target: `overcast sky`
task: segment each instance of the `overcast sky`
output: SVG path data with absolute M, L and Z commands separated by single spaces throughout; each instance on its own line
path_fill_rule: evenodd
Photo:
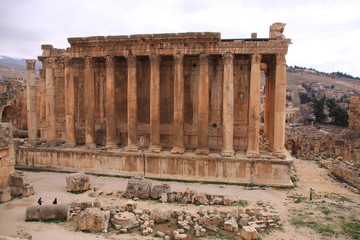
M 292 40 L 287 57 L 287 64 L 314 68 L 318 70 L 328 72 L 339 71 L 360 77 L 360 0 L 354 0 L 258 0 L 128 0 L 0 0 L 0 54 L 12 57 L 35 58 L 41 54 L 40 44 L 51 44 L 58 48 L 69 48 L 67 37 L 80 37 L 106 35 L 124 35 L 149 33 L 198 32 L 208 31 L 213 32 L 221 32 L 223 38 L 249 38 L 252 32 L 257 32 L 259 37 L 268 37 L 270 25 L 275 22 L 282 22 L 288 24 L 285 28 L 284 35 Z

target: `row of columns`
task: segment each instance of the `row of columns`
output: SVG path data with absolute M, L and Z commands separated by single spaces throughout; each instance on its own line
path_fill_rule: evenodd
M 223 88 L 223 148 L 221 152 L 222 156 L 234 156 L 233 144 L 234 126 L 234 76 L 233 63 L 234 55 L 229 52 L 222 56 L 224 65 Z M 260 104 L 260 98 L 261 54 L 253 54 L 251 61 L 249 104 L 248 147 L 247 156 L 259 156 Z M 200 63 L 198 105 L 198 147 L 195 154 L 208 154 L 209 96 L 209 54 L 200 54 Z M 150 145 L 149 150 L 157 153 L 161 151 L 160 138 L 160 69 L 161 55 L 153 54 L 149 56 L 151 69 L 150 74 Z M 174 143 L 171 153 L 184 153 L 184 93 L 183 54 L 174 54 Z M 279 151 L 284 150 L 285 122 L 285 102 L 286 72 L 285 59 L 278 56 L 276 67 L 276 81 L 270 89 L 279 100 L 274 102 L 274 111 L 273 128 L 276 135 L 273 139 L 274 150 Z M 128 71 L 127 111 L 128 144 L 125 149 L 129 151 L 137 151 L 137 105 L 136 56 L 130 54 L 126 56 Z M 85 122 L 85 146 L 90 149 L 95 149 L 95 85 L 93 61 L 93 57 L 85 57 L 84 62 L 85 88 L 85 105 L 86 109 Z M 112 149 L 117 148 L 116 142 L 115 95 L 115 56 L 106 56 L 106 98 L 105 102 L 106 112 L 106 149 Z M 65 107 L 66 145 L 70 147 L 76 145 L 75 136 L 75 123 L 74 119 L 75 109 L 74 77 L 69 58 L 64 58 L 65 74 Z M 55 91 L 54 76 L 52 66 L 54 59 L 50 57 L 45 60 L 46 76 L 46 125 L 47 141 L 50 143 L 56 140 L 55 97 Z

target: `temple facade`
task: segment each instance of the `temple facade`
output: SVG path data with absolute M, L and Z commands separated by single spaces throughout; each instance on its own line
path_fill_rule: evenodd
M 98 164 L 84 158 L 94 158 L 103 163 L 102 172 L 117 172 L 121 175 L 141 174 L 150 177 L 229 182 L 275 185 L 290 185 L 289 175 L 291 161 L 284 147 L 285 130 L 286 78 L 286 56 L 291 41 L 282 34 L 285 24 L 275 23 L 270 28 L 269 38 L 257 38 L 255 33 L 249 39 L 221 39 L 220 33 L 187 33 L 69 38 L 70 47 L 65 50 L 54 48 L 50 45 L 42 45 L 43 54 L 38 58 L 42 63 L 39 85 L 35 85 L 34 60 L 28 60 L 28 123 L 29 145 L 20 149 L 18 165 L 29 166 L 99 170 Z M 265 102 L 263 136 L 269 142 L 266 151 L 260 149 L 260 88 L 262 71 L 265 77 Z M 47 160 L 40 160 L 40 155 Z

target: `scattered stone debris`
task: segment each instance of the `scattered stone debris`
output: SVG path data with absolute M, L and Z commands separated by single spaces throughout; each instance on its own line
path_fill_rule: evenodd
M 81 173 L 76 173 L 72 174 L 68 174 L 66 177 L 67 189 L 68 192 L 79 192 L 86 191 L 90 189 L 90 183 L 89 176 L 86 175 Z
M 151 181 L 142 177 L 137 177 L 129 180 L 127 186 L 126 191 L 124 194 L 125 196 L 130 197 L 137 197 L 143 199 L 145 199 L 150 198 L 151 194 L 151 188 L 152 186 Z

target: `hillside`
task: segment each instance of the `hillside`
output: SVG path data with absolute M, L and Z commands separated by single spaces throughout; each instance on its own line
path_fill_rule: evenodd
M 287 73 L 287 86 L 291 87 L 298 84 L 302 84 L 304 82 L 313 82 L 318 81 L 324 84 L 329 86 L 333 85 L 337 88 L 345 90 L 355 90 L 360 93 L 360 79 L 355 79 L 353 78 L 336 76 L 326 73 L 322 73 L 312 69 L 300 68 L 289 67 Z M 26 78 L 26 72 L 25 59 L 18 59 L 4 56 L 0 56 L 0 78 L 5 77 L 15 77 Z M 36 70 L 40 69 L 41 63 L 37 61 Z
M 5 78 L 9 77 L 14 78 L 25 78 L 26 76 L 26 59 L 13 58 L 5 56 L 0 56 L 0 78 Z M 41 63 L 37 62 L 36 69 L 38 69 L 41 67 Z

